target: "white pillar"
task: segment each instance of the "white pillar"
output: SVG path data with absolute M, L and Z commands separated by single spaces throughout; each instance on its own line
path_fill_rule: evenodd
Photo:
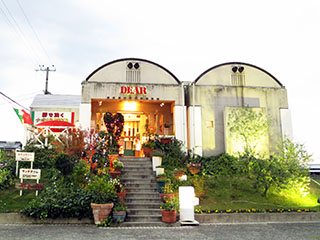
M 280 109 L 281 128 L 282 133 L 282 137 L 285 138 L 285 137 L 291 139 L 293 138 L 291 117 L 291 113 L 289 109 Z
M 194 150 L 194 154 L 202 156 L 202 124 L 201 107 L 199 106 L 190 106 L 188 110 L 188 117 L 189 121 L 188 126 L 189 126 L 190 140 L 189 138 L 190 144 L 190 149 Z
M 186 107 L 184 106 L 175 106 L 174 109 L 174 117 L 175 133 L 175 137 L 183 142 L 183 145 L 186 146 L 186 135 L 187 137 L 186 130 L 187 132 L 186 123 Z
M 79 122 L 83 130 L 84 129 L 90 129 L 91 117 L 91 104 L 89 103 L 82 103 L 80 104 L 79 115 Z

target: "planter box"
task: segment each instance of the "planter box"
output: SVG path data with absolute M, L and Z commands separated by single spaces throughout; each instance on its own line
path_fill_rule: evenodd
M 152 163 L 153 171 L 156 171 L 156 167 L 159 166 L 161 166 L 162 162 L 162 157 L 158 156 L 153 156 L 152 159 Z
M 164 174 L 164 168 L 158 168 L 160 167 L 156 168 L 155 172 L 156 170 L 156 176 L 158 176 L 162 174 Z

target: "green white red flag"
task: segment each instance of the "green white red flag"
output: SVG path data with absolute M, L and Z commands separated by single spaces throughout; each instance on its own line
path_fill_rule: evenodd
M 22 124 L 28 124 L 32 125 L 33 122 L 32 121 L 31 115 L 26 111 L 22 109 L 19 109 L 13 108 L 20 120 Z

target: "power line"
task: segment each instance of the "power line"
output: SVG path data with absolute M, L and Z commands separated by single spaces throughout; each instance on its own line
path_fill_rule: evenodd
M 28 111 L 31 111 L 29 109 L 20 104 L 14 100 L 10 98 L 10 97 L 5 94 L 1 92 L 0 93 L 11 105 L 12 103 L 12 102 L 19 106 Z
M 16 3 L 17 1 L 19 7 L 22 12 L 24 17 L 25 17 L 26 21 L 27 22 L 29 26 L 36 38 L 43 52 L 44 52 L 50 63 L 52 63 L 52 61 L 48 53 L 44 47 L 38 35 L 30 21 L 25 12 L 22 6 L 19 1 L 20 0 L 16 0 Z
M 32 45 L 27 39 L 24 33 L 20 27 L 16 20 L 8 8 L 6 4 L 3 0 L 1 0 L 2 3 L 6 11 L 6 13 L 2 8 L 1 10 L 8 22 L 10 27 L 12 27 L 15 31 L 22 39 L 25 45 L 28 49 L 30 52 L 34 54 L 33 57 L 35 57 L 37 63 L 38 62 L 39 64 L 40 60 L 40 59 L 36 51 Z M 31 52 L 30 50 L 31 48 Z

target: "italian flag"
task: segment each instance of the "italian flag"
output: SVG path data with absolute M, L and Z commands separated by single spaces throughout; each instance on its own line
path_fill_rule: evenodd
M 31 115 L 26 111 L 22 109 L 19 109 L 13 108 L 20 120 L 22 124 L 30 124 L 30 126 L 33 122 L 31 118 Z

